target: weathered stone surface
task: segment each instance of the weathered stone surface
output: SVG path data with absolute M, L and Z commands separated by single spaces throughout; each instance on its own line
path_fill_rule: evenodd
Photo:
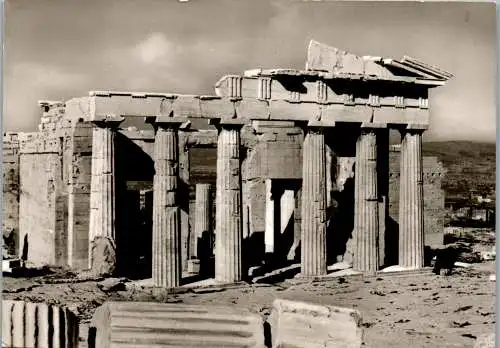
M 60 176 L 62 164 L 58 153 L 47 153 L 45 154 L 22 154 L 20 158 L 20 191 L 19 214 L 20 218 L 19 225 L 19 255 L 36 265 L 57 264 L 60 259 L 60 247 L 66 231 L 58 225 L 57 216 L 57 203 L 61 193 L 61 185 Z
M 327 273 L 326 264 L 326 191 L 325 178 L 326 174 L 325 169 L 325 139 L 322 130 L 309 130 L 305 137 L 303 152 L 303 170 L 302 203 L 301 248 L 301 274 L 305 276 L 312 276 L 323 275 Z
M 92 260 L 91 269 L 94 274 L 106 276 L 113 274 L 116 268 L 116 247 L 115 242 L 112 238 L 104 236 L 96 236 L 91 242 L 91 246 Z
M 115 130 L 112 128 L 115 124 L 98 124 L 93 129 L 93 140 L 92 169 L 90 203 L 89 254 L 90 267 L 97 267 L 103 271 L 110 271 L 116 267 L 108 263 L 116 260 L 116 250 L 111 251 L 115 246 L 115 170 L 115 160 L 114 156 L 115 152 Z M 102 236 L 104 243 L 94 243 L 94 240 Z M 98 255 L 99 252 L 106 252 L 108 255 Z M 98 263 L 93 261 L 94 257 L 98 259 Z M 101 266 L 101 261 L 104 262 Z
M 442 186 L 446 173 L 445 169 L 437 157 L 427 156 L 423 156 L 423 167 L 424 215 L 425 234 L 424 239 L 425 246 L 433 248 L 439 248 L 443 246 L 444 221 L 445 210 L 444 205 L 445 193 Z M 399 219 L 400 164 L 401 160 L 399 148 L 394 148 L 390 150 L 389 171 L 389 219 L 397 223 Z
M 89 239 L 90 197 L 90 188 L 92 173 L 91 169 L 92 165 L 92 129 L 91 125 L 84 123 L 76 123 L 72 131 L 71 143 L 69 147 L 70 157 L 70 172 L 68 175 L 68 221 L 67 264 L 74 269 L 79 270 L 88 268 L 89 262 Z
M 414 123 L 429 124 L 428 109 L 420 108 L 420 101 L 425 95 L 420 98 L 409 99 L 400 108 L 394 106 L 399 105 L 395 96 L 389 97 L 387 101 L 376 106 L 372 106 L 368 97 L 362 94 L 358 95 L 346 91 L 336 94 L 332 89 L 327 92 L 329 105 L 324 105 L 324 100 L 318 100 L 317 89 L 317 81 L 312 82 L 304 82 L 305 90 L 311 92 L 305 95 L 297 91 L 283 88 L 281 94 L 273 92 L 278 95 L 268 100 L 255 99 L 250 97 L 238 98 L 227 95 L 222 97 L 212 96 L 207 97 L 184 95 L 170 95 L 169 102 L 165 104 L 166 97 L 161 95 L 147 95 L 143 98 L 135 98 L 129 93 L 120 94 L 108 92 L 90 97 L 95 108 L 89 118 L 93 121 L 99 121 L 106 120 L 106 115 L 121 115 L 129 117 L 158 117 L 158 111 L 162 108 L 162 114 L 157 120 L 168 119 L 174 117 L 178 119 L 189 117 L 194 118 L 235 120 L 235 115 L 238 122 L 248 122 L 252 120 L 301 121 L 311 121 L 318 113 L 322 114 L 322 121 L 333 122 L 369 122 L 372 118 L 376 122 L 382 123 L 403 124 Z M 273 85 L 280 86 L 279 80 L 273 80 Z M 163 110 L 161 105 L 168 105 L 167 109 Z M 80 107 L 75 104 L 71 104 L 71 108 Z M 71 110 L 70 113 L 77 113 L 77 110 Z
M 190 212 L 189 207 L 189 196 L 190 174 L 190 156 L 189 151 L 186 151 L 186 146 L 188 138 L 188 134 L 183 128 L 179 128 L 177 145 L 178 147 L 178 188 L 178 200 L 180 219 L 181 249 L 182 257 L 181 262 L 182 270 L 187 272 L 188 260 L 196 255 L 194 243 L 194 227 L 190 226 L 189 216 Z
M 363 58 L 324 44 L 311 40 L 309 44 L 306 69 L 310 70 L 314 70 L 338 72 L 343 72 L 355 74 L 364 74 L 364 62 Z M 379 71 L 383 71 L 382 67 Z
M 268 321 L 271 327 L 272 346 L 285 348 L 290 347 L 310 347 L 353 348 L 362 346 L 363 338 L 363 331 L 361 327 L 361 316 L 358 311 L 346 308 L 316 305 L 307 303 L 276 299 L 273 304 L 272 312 Z
M 212 246 L 213 238 L 213 232 L 211 226 L 211 209 L 212 205 L 211 198 L 211 184 L 197 184 L 196 187 L 195 227 L 195 245 L 194 249 L 195 255 L 198 259 L 205 259 L 213 254 Z
M 240 127 L 236 126 L 223 126 L 220 131 L 218 140 L 217 155 L 216 217 L 215 256 L 215 277 L 217 281 L 229 283 L 242 280 L 242 208 L 241 185 L 240 142 Z
M 422 268 L 424 264 L 424 209 L 422 155 L 422 131 L 406 131 L 402 133 L 401 154 L 401 161 L 399 223 L 399 265 L 404 267 L 413 268 Z
M 492 334 L 488 334 L 480 335 L 477 339 L 474 348 L 494 348 L 495 346 L 495 333 L 490 333 Z
M 155 167 L 156 173 L 154 177 L 153 228 L 153 239 L 152 272 L 154 285 L 158 287 L 169 288 L 177 287 L 180 283 L 181 275 L 180 225 L 180 214 L 177 197 L 178 181 L 178 136 L 176 128 L 160 128 L 157 132 L 155 142 Z
M 2 222 L 3 232 L 3 248 L 4 254 L 14 256 L 18 255 L 19 236 L 19 142 L 17 133 L 6 133 L 3 138 L 3 218 Z
M 368 129 L 363 129 L 357 142 L 356 147 L 355 199 L 355 213 L 354 240 L 356 244 L 353 262 L 353 270 L 365 272 L 369 274 L 373 274 L 377 271 L 379 266 L 378 256 L 378 243 L 379 225 L 377 171 L 377 149 L 376 134 L 374 130 Z
M 92 334 L 89 341 L 89 348 L 138 347 L 168 346 L 173 347 L 212 347 L 216 348 L 229 346 L 234 347 L 247 347 L 264 348 L 263 320 L 258 314 L 232 307 L 153 303 L 143 302 L 107 302 L 96 311 L 90 325 Z
M 2 300 L 2 347 L 9 347 L 38 348 L 76 348 L 78 345 L 78 318 L 72 312 L 65 308 L 41 303 L 33 303 L 21 301 Z
M 121 291 L 126 289 L 126 282 L 127 282 L 126 278 L 107 278 L 97 284 L 98 288 L 105 292 L 117 291 Z

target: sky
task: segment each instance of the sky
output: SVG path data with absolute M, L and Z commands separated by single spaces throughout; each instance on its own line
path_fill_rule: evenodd
M 245 70 L 255 68 L 305 68 L 308 42 L 312 39 L 356 54 L 399 58 L 407 54 L 450 72 L 456 76 L 444 86 L 434 89 L 430 100 L 431 128 L 425 134 L 425 140 L 460 140 L 495 141 L 496 106 L 495 99 L 496 53 L 495 3 L 327 2 L 304 2 L 289 0 L 194 0 L 187 2 L 163 0 L 5 0 L 4 49 L 4 101 L 3 131 L 36 131 L 40 116 L 37 99 L 63 100 L 86 95 L 92 90 L 122 90 L 200 94 L 214 94 L 214 83 L 225 74 L 240 74 Z

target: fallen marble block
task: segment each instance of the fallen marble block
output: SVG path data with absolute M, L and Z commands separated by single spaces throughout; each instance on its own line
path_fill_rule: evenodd
M 263 321 L 260 315 L 251 312 L 245 309 L 230 307 L 194 305 L 142 302 L 105 302 L 95 313 L 90 324 L 88 344 L 89 348 L 132 347 L 136 348 L 149 347 L 190 347 L 217 348 L 229 346 L 234 347 L 246 347 L 265 348 L 264 340 Z
M 327 306 L 278 299 L 274 301 L 272 311 L 268 321 L 271 327 L 272 347 L 289 348 L 295 347 L 322 348 L 354 348 L 361 347 L 363 339 L 363 331 L 361 325 L 361 316 L 358 311 L 346 308 Z
M 2 300 L 2 347 L 45 348 L 76 348 L 78 345 L 78 318 L 68 309 L 43 303 L 33 303 L 21 301 Z

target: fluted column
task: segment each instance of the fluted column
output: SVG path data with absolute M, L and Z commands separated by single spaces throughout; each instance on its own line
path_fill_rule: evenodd
M 327 201 L 326 196 L 325 137 L 322 129 L 318 128 L 309 128 L 305 137 L 303 147 L 303 172 L 302 195 L 301 214 L 302 218 L 301 225 L 301 273 L 305 276 L 313 276 L 324 275 L 327 273 L 326 262 L 326 205 Z
M 386 265 L 388 261 L 388 251 L 386 244 L 387 221 L 389 212 L 389 136 L 390 132 L 389 128 L 385 128 L 377 130 L 377 187 L 378 195 L 380 199 L 379 204 L 379 236 L 378 240 L 379 258 L 379 268 L 380 268 Z
M 28 348 L 43 347 L 66 348 L 74 348 L 78 347 L 78 338 L 79 334 L 78 317 L 68 309 L 63 307 L 44 303 L 38 303 L 8 300 L 2 300 L 2 347 L 23 347 Z
M 154 287 L 172 288 L 180 285 L 181 275 L 180 222 L 180 214 L 177 195 L 178 181 L 178 149 L 177 145 L 178 137 L 175 125 L 170 125 L 158 128 L 155 138 L 154 152 L 155 160 L 155 173 L 153 185 L 153 229 L 152 272 Z
M 359 271 L 369 274 L 373 274 L 377 271 L 379 266 L 378 257 L 378 245 L 379 223 L 377 179 L 377 148 L 376 133 L 375 129 L 363 128 L 357 141 L 356 152 L 355 183 L 355 222 L 354 226 L 355 238 L 355 244 L 353 260 L 353 269 Z
M 91 181 L 89 245 L 89 266 L 95 273 L 102 274 L 109 274 L 113 273 L 116 267 L 115 219 L 115 160 L 114 156 L 115 136 L 115 129 L 119 122 L 96 122 L 93 131 L 93 151 L 91 169 L 92 174 Z
M 274 252 L 275 236 L 275 203 L 273 195 L 273 190 L 272 179 L 266 179 L 265 184 L 266 190 L 265 213 L 265 229 L 264 236 L 265 252 L 266 254 Z
M 404 267 L 413 268 L 422 268 L 424 265 L 424 230 L 423 207 L 423 180 L 422 157 L 422 130 L 402 130 L 400 173 L 400 191 L 399 214 L 399 265 Z
M 240 126 L 234 125 L 222 125 L 219 131 L 217 150 L 217 175 L 216 198 L 216 227 L 215 268 L 215 277 L 218 282 L 236 282 L 242 280 L 242 254 L 241 256 L 242 242 L 241 179 L 240 154 Z
M 211 197 L 210 193 L 211 189 L 211 184 L 196 184 L 195 223 L 194 253 L 198 259 L 205 259 L 211 256 L 212 252 L 212 242 L 213 238 L 210 221 L 211 221 Z

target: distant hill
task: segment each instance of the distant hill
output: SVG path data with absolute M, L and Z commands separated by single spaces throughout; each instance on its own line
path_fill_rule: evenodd
M 496 145 L 493 143 L 487 143 L 464 141 L 446 141 L 442 142 L 423 142 L 423 152 L 425 156 L 436 156 L 442 161 L 447 171 L 447 175 L 444 184 L 444 188 L 448 196 L 468 196 L 470 190 L 475 190 L 479 194 L 486 195 L 495 193 L 496 153 Z M 216 149 L 197 149 L 192 151 L 191 162 L 193 181 L 198 182 L 208 182 L 215 183 Z
M 442 161 L 447 171 L 447 175 L 443 186 L 448 196 L 456 196 L 467 197 L 472 190 L 481 195 L 495 195 L 496 167 L 496 143 L 489 143 L 466 141 L 445 141 L 443 142 L 423 142 L 423 153 L 427 156 L 436 156 Z

